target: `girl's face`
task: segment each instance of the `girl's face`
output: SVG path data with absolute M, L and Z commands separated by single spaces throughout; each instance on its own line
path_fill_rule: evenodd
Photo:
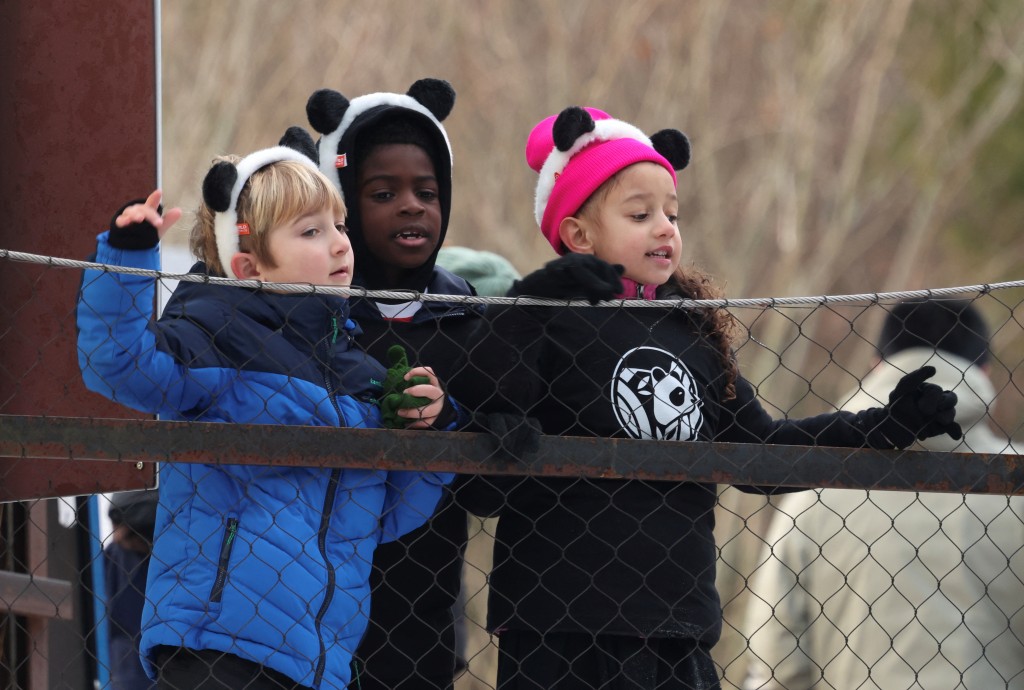
M 256 262 L 260 279 L 269 282 L 302 283 L 337 286 L 347 286 L 351 284 L 353 273 L 354 257 L 343 218 L 337 218 L 329 207 L 304 215 L 280 226 L 271 229 L 267 244 L 268 251 L 276 265 L 270 266 L 263 262 Z
M 660 285 L 666 282 L 679 266 L 681 259 L 681 239 L 677 223 L 678 199 L 672 177 L 666 169 L 656 163 L 644 162 L 630 166 L 619 173 L 594 208 L 582 213 L 580 219 L 589 240 L 591 253 L 608 263 L 624 265 L 624 275 L 640 284 Z
M 398 276 L 404 270 L 417 268 L 425 263 L 434 252 L 439 242 L 442 219 L 438 184 L 433 163 L 426 152 L 420 147 L 412 144 L 387 144 L 375 147 L 362 164 L 357 183 L 362 235 L 369 251 Z

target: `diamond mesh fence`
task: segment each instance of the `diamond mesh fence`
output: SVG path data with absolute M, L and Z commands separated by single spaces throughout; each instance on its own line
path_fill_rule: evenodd
M 158 673 L 164 687 L 977 688 L 1024 687 L 1024 474 L 1013 438 L 1021 436 L 1024 288 L 1016 283 L 869 295 L 710 301 L 616 301 L 594 305 L 522 298 L 475 298 L 243 283 L 2 252 L 8 291 L 0 340 L 0 449 L 3 477 L 0 655 L 6 687 L 150 687 Z M 390 350 L 402 344 L 409 366 L 430 365 L 445 396 L 435 401 L 393 388 L 407 371 Z M 158 319 L 157 287 L 177 286 Z M 389 319 L 359 319 L 382 303 L 390 305 Z M 54 295 L 70 274 L 82 284 Z M 957 394 L 953 421 L 943 390 Z

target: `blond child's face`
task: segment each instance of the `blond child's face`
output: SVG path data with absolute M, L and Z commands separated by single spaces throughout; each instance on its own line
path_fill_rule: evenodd
M 302 283 L 336 286 L 349 286 L 352 280 L 354 261 L 353 253 L 343 218 L 338 218 L 329 207 L 302 216 L 270 230 L 268 241 L 268 251 L 276 265 L 272 266 L 257 261 L 259 279 L 267 282 Z
M 672 177 L 666 169 L 654 163 L 645 162 L 632 165 L 620 172 L 605 196 L 592 210 L 581 217 L 593 254 L 606 262 L 624 265 L 624 276 L 642 284 L 660 285 L 666 282 L 679 266 L 681 259 L 681 239 L 677 221 L 678 198 Z

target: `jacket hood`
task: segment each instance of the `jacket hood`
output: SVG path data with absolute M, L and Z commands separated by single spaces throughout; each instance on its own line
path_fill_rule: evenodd
M 307 115 L 312 126 L 322 135 L 318 145 L 319 163 L 322 172 L 339 185 L 348 207 L 348 224 L 356 262 L 355 270 L 359 285 L 372 289 L 410 289 L 420 291 L 428 284 L 437 256 L 446 234 L 451 205 L 452 153 L 447 133 L 442 122 L 450 113 L 455 101 L 455 93 L 450 84 L 442 79 L 427 78 L 416 80 L 405 94 L 382 92 L 363 95 L 349 101 L 344 95 L 329 89 L 322 89 L 314 93 L 307 102 Z M 407 121 L 416 131 L 415 141 L 396 140 L 391 143 L 411 143 L 424 147 L 434 166 L 438 184 L 441 224 L 437 245 L 429 260 L 419 267 L 408 271 L 396 285 L 386 282 L 381 264 L 368 250 L 363 235 L 357 188 L 357 182 L 365 153 L 361 145 L 375 128 L 393 118 Z
M 355 257 L 355 272 L 359 284 L 369 289 L 410 289 L 422 291 L 431 280 L 438 253 L 443 245 L 447 232 L 451 207 L 452 179 L 451 159 L 446 136 L 434 121 L 417 112 L 390 105 L 379 105 L 355 118 L 341 138 L 339 150 L 353 152 L 348 165 L 339 171 L 342 190 L 348 206 L 347 223 Z M 424 264 L 406 272 L 399 284 L 390 284 L 384 278 L 385 273 L 384 266 L 369 250 L 365 240 L 359 205 L 358 178 L 364 161 L 355 154 L 360 133 L 368 131 L 381 121 L 395 114 L 400 109 L 404 117 L 419 121 L 421 127 L 434 142 L 434 151 L 427 152 L 433 163 L 438 184 L 438 198 L 441 214 L 441 221 L 437 243 L 432 253 Z

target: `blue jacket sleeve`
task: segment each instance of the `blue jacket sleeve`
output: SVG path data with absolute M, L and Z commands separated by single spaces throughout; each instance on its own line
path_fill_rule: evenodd
M 210 387 L 191 385 L 186 371 L 170 352 L 159 349 L 153 323 L 156 305 L 155 278 L 89 269 L 84 272 L 77 308 L 77 355 L 86 387 L 114 401 L 143 412 L 158 414 L 170 414 L 197 407 L 209 397 Z M 159 249 L 125 250 L 110 247 L 106 232 L 99 235 L 95 260 L 99 263 L 146 269 L 159 269 Z
M 449 473 L 393 471 L 387 474 L 387 490 L 383 512 L 381 518 L 381 543 L 393 541 L 414 530 L 430 519 L 445 491 L 444 486 L 450 483 L 456 475 Z

